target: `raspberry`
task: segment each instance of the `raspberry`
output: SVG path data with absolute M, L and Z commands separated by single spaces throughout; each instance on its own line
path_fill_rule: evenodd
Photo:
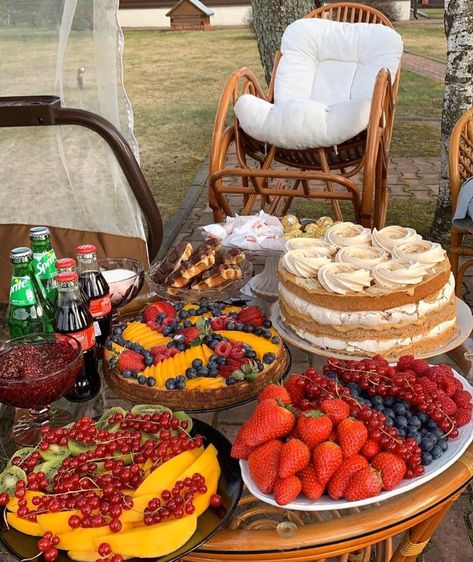
M 457 407 L 454 401 L 450 398 L 446 396 L 445 397 L 439 398 L 437 402 L 438 405 L 443 412 L 449 416 L 453 415 L 456 411 Z
M 380 367 L 387 367 L 389 366 L 389 362 L 381 356 L 379 355 L 377 355 L 372 358 L 372 360 Z
M 425 393 L 429 394 L 432 392 L 436 391 L 438 388 L 436 383 L 429 378 L 425 376 L 419 378 L 417 382 L 422 385 L 423 388 Z
M 234 319 L 228 316 L 220 316 L 218 317 L 212 318 L 210 322 L 210 326 L 213 331 L 224 330 L 226 329 L 226 323 Z
M 167 347 L 163 345 L 159 346 L 155 346 L 151 349 L 151 353 L 153 356 L 160 355 L 165 353 L 167 349 Z
M 218 355 L 228 357 L 232 351 L 233 347 L 231 343 L 227 341 L 221 341 L 216 345 L 215 350 L 214 349 L 216 355 Z
M 169 358 L 173 357 L 179 353 L 179 350 L 176 348 L 167 348 L 165 352 L 166 357 Z
M 413 361 L 410 366 L 410 369 L 414 371 L 417 375 L 422 375 L 427 373 L 430 369 L 430 367 L 426 360 L 419 359 Z
M 407 355 L 400 358 L 397 363 L 397 369 L 403 371 L 411 368 L 414 361 L 415 360 L 413 355 Z
M 456 423 L 456 426 L 459 427 L 463 426 L 470 422 L 470 421 L 472 417 L 472 413 L 466 409 L 462 408 L 458 408 L 454 414 L 453 413 L 453 417 Z
M 453 397 L 457 390 L 462 388 L 461 382 L 456 379 L 453 379 L 443 386 L 445 387 L 444 388 L 445 392 L 449 397 Z

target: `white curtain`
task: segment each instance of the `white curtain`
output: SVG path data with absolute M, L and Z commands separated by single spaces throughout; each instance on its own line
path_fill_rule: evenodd
M 133 132 L 133 113 L 124 88 L 122 61 L 124 41 L 122 32 L 117 20 L 118 0 L 0 0 L 0 96 L 29 95 L 56 95 L 61 97 L 64 106 L 79 108 L 100 114 L 116 126 L 127 139 L 138 159 L 138 147 Z M 40 224 L 145 238 L 142 216 L 129 186 L 111 150 L 97 134 L 78 126 L 52 127 L 0 128 L 0 223 Z

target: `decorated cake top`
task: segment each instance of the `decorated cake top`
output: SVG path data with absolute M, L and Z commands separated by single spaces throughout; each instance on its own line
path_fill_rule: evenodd
M 296 277 L 317 283 L 328 292 L 340 294 L 357 293 L 374 290 L 392 290 L 421 283 L 426 277 L 434 272 L 436 267 L 445 261 L 446 253 L 440 244 L 425 240 L 412 228 L 397 226 L 389 226 L 380 230 L 367 228 L 350 222 L 335 223 L 326 232 L 323 238 L 292 238 L 286 242 L 286 252 L 281 259 L 280 265 L 288 272 Z

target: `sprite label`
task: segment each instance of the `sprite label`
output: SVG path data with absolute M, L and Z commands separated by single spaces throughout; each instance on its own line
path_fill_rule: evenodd
M 12 306 L 30 306 L 36 304 L 36 298 L 31 278 L 28 276 L 17 277 L 13 275 L 11 282 L 9 301 Z
M 56 258 L 54 251 L 52 249 L 45 252 L 37 253 L 33 253 L 33 266 L 38 278 L 42 280 L 51 279 L 55 277 L 57 273 L 55 264 Z

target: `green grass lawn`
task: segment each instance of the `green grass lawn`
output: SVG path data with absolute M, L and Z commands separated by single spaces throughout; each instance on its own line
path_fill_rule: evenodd
M 405 51 L 409 51 L 435 60 L 446 61 L 447 45 L 444 29 L 442 24 L 397 24 L 396 29 L 402 36 L 404 43 L 404 47 Z
M 445 12 L 444 8 L 434 8 L 420 7 L 419 10 L 420 11 L 427 16 L 428 19 L 442 19 L 444 16 L 444 12 Z

